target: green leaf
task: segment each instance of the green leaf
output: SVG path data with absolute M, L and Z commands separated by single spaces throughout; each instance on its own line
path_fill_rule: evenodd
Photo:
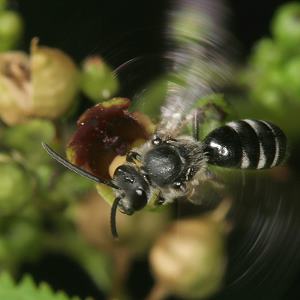
M 14 287 L 14 282 L 11 276 L 7 273 L 2 273 L 0 277 L 0 284 L 1 288 L 7 288 L 9 289 Z
M 15 283 L 11 276 L 5 272 L 0 275 L 0 299 L 11 300 L 81 300 L 77 297 L 68 297 L 65 293 L 61 292 L 57 292 L 53 291 L 51 287 L 46 283 L 41 283 L 38 287 L 34 282 L 32 278 L 28 275 L 24 276 L 20 283 Z

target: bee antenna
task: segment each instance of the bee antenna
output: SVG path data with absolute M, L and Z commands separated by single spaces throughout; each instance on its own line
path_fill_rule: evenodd
M 42 145 L 46 152 L 54 159 L 65 167 L 74 172 L 77 174 L 96 182 L 97 183 L 101 183 L 109 186 L 116 189 L 120 189 L 110 181 L 103 179 L 101 179 L 86 171 L 78 167 L 65 159 L 60 155 L 52 149 L 46 143 L 42 142 Z
M 116 216 L 117 208 L 119 203 L 122 198 L 120 197 L 116 197 L 112 205 L 111 212 L 111 220 L 110 218 L 111 224 L 111 231 L 114 238 L 117 239 L 118 237 L 118 235 L 116 223 Z

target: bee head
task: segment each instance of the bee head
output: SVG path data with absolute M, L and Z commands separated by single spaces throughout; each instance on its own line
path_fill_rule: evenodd
M 140 210 L 145 207 L 148 201 L 149 193 L 149 185 L 142 174 L 133 167 L 128 165 L 122 165 L 117 168 L 114 174 L 113 179 L 114 183 L 120 190 L 120 198 L 118 205 L 120 211 L 128 215 L 132 215 L 136 211 Z
M 130 215 L 146 206 L 149 195 L 149 185 L 142 174 L 137 171 L 133 166 L 123 165 L 117 168 L 114 174 L 113 181 L 101 179 L 90 173 L 82 169 L 68 161 L 52 149 L 46 144 L 42 142 L 42 146 L 49 155 L 58 162 L 70 170 L 97 183 L 101 183 L 111 187 L 116 190 L 118 195 L 113 203 L 111 211 L 111 227 L 113 236 L 117 238 L 116 221 L 116 211 L 118 206 L 123 213 Z
M 118 237 L 116 225 L 116 216 L 117 208 L 119 208 L 121 212 L 131 216 L 135 211 L 140 210 L 146 206 L 148 201 L 149 195 L 149 185 L 142 174 L 137 171 L 134 167 L 127 165 L 120 165 L 116 170 L 114 174 L 113 179 L 114 184 L 118 187 L 119 191 L 118 190 L 119 195 L 114 201 L 111 210 L 111 228 L 113 237 Z

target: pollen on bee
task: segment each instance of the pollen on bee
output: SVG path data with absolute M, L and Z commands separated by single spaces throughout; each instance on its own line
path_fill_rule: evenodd
M 137 139 L 137 141 L 136 139 L 132 145 L 132 148 L 141 146 L 142 145 L 146 142 L 145 139 Z
M 126 161 L 126 155 L 123 156 L 119 155 L 115 157 L 111 163 L 109 167 L 109 174 L 111 178 L 112 178 L 115 171 L 119 166 L 123 165 Z

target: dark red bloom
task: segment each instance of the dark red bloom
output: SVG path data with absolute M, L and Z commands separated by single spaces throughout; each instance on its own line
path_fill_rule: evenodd
M 118 155 L 125 155 L 132 146 L 135 141 L 140 139 L 147 140 L 150 134 L 142 120 L 146 117 L 136 113 L 131 113 L 127 110 L 130 105 L 130 100 L 123 98 L 113 98 L 112 100 L 97 104 L 83 113 L 77 122 L 77 129 L 69 142 L 67 151 L 68 157 L 73 163 L 101 178 L 110 179 L 108 171 L 109 166 L 114 158 Z

